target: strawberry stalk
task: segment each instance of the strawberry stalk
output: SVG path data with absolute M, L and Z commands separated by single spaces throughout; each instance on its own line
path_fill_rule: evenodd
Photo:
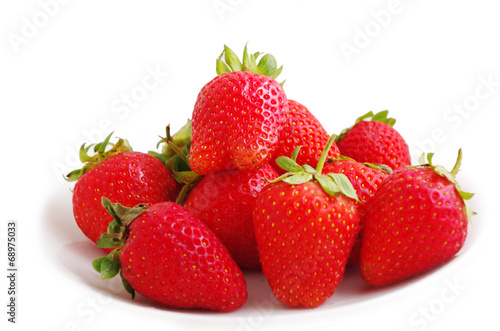
M 319 159 L 316 169 L 306 164 L 301 166 L 296 162 L 297 157 L 300 150 L 301 146 L 297 147 L 292 153 L 291 158 L 281 156 L 276 159 L 276 163 L 287 172 L 274 180 L 268 181 L 272 183 L 282 181 L 294 185 L 302 184 L 311 181 L 315 181 L 320 184 L 320 185 L 327 194 L 332 195 L 342 194 L 359 202 L 356 192 L 348 178 L 344 174 L 336 173 L 331 173 L 326 175 L 322 174 L 323 167 L 325 163 L 330 148 L 335 140 L 336 135 L 331 135 L 325 146 Z

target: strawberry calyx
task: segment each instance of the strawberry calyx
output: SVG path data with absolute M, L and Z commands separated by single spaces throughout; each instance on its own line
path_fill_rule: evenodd
M 147 204 L 139 204 L 131 208 L 123 206 L 119 203 L 111 203 L 109 199 L 102 197 L 101 201 L 103 206 L 113 218 L 113 220 L 108 227 L 107 232 L 102 234 L 99 240 L 97 241 L 96 246 L 102 248 L 114 248 L 112 252 L 106 256 L 93 260 L 92 265 L 96 271 L 100 273 L 101 278 L 103 280 L 112 278 L 119 274 L 123 284 L 128 293 L 130 293 L 133 300 L 135 296 L 135 292 L 128 282 L 123 277 L 121 271 L 120 254 L 121 250 L 127 239 L 129 234 L 129 227 L 135 219 L 147 209 Z
M 191 144 L 191 138 L 192 128 L 191 121 L 189 118 L 186 123 L 172 136 L 170 132 L 170 125 L 166 126 L 166 137 L 159 137 L 162 139 L 156 144 L 158 149 L 162 143 L 163 145 L 160 153 L 152 151 L 147 152 L 164 163 L 168 169 L 172 172 L 191 170 L 187 158 L 182 157 L 182 155 L 188 155 Z M 182 153 L 178 152 L 182 150 Z
M 389 112 L 388 110 L 384 110 L 376 113 L 374 113 L 370 111 L 363 115 L 357 118 L 354 124 L 351 126 L 341 131 L 341 132 L 337 137 L 335 141 L 338 142 L 343 138 L 344 138 L 348 131 L 354 127 L 357 124 L 362 121 L 374 121 L 378 122 L 383 123 L 392 127 L 393 127 L 396 122 L 396 119 L 387 117 Z
M 65 176 L 66 181 L 71 182 L 76 181 L 86 173 L 94 168 L 111 156 L 124 152 L 131 151 L 133 150 L 128 141 L 120 138 L 116 144 L 110 143 L 110 139 L 114 132 L 111 132 L 105 139 L 103 142 L 86 146 L 86 143 L 82 144 L 79 151 L 79 159 L 84 164 L 82 168 L 74 170 Z M 93 147 L 94 154 L 89 156 L 88 152 Z M 108 150 L 106 150 L 108 146 L 113 146 Z
M 191 145 L 191 139 L 192 129 L 191 120 L 188 119 L 187 123 L 172 136 L 170 133 L 170 126 L 167 124 L 166 131 L 166 137 L 161 139 L 157 146 L 158 147 L 163 143 L 162 153 L 159 153 L 151 151 L 147 153 L 163 162 L 170 171 L 177 182 L 184 185 L 183 186 L 177 197 L 176 203 L 183 205 L 191 188 L 195 186 L 204 176 L 198 174 L 192 170 L 189 161 L 189 153 Z
M 284 174 L 273 180 L 266 179 L 268 182 L 273 183 L 281 181 L 294 185 L 299 185 L 311 181 L 316 181 L 323 189 L 327 194 L 335 196 L 336 195 L 342 194 L 356 201 L 360 202 L 357 196 L 356 192 L 351 183 L 346 175 L 339 173 L 322 174 L 323 167 L 326 161 L 327 156 L 336 136 L 332 135 L 327 142 L 318 161 L 317 167 L 314 168 L 306 164 L 301 166 L 296 162 L 297 157 L 301 147 L 301 145 L 294 149 L 290 158 L 285 156 L 281 156 L 276 159 L 276 163 L 287 172 Z
M 265 75 L 270 77 L 276 79 L 282 71 L 282 65 L 278 69 L 276 60 L 273 54 L 256 52 L 257 53 L 248 53 L 247 45 L 245 45 L 242 62 L 238 57 L 226 44 L 222 53 L 216 61 L 216 69 L 217 75 L 231 72 L 244 71 Z M 258 58 L 262 55 L 262 58 Z
M 419 161 L 420 164 L 415 166 L 409 166 L 406 168 L 413 168 L 424 167 L 433 169 L 437 174 L 446 177 L 450 182 L 454 184 L 458 192 L 464 203 L 466 209 L 467 217 L 470 221 L 472 215 L 477 214 L 471 210 L 467 205 L 466 201 L 471 199 L 474 195 L 474 193 L 467 192 L 461 189 L 459 184 L 456 179 L 456 176 L 460 170 L 462 158 L 462 149 L 459 149 L 457 158 L 454 166 L 450 172 L 444 167 L 440 165 L 434 165 L 432 159 L 435 153 L 428 153 L 427 155 L 424 153 L 420 156 Z

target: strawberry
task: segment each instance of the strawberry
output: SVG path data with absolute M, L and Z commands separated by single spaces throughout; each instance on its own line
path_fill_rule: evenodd
M 126 289 L 134 298 L 136 292 L 153 301 L 170 308 L 197 308 L 229 312 L 244 305 L 248 295 L 245 280 L 241 271 L 220 241 L 202 222 L 176 202 L 162 202 L 148 206 L 143 204 L 128 208 L 103 198 L 103 206 L 113 215 L 114 221 L 109 225 L 113 232 L 103 234 L 97 245 L 106 248 L 115 248 L 108 256 L 99 258 L 93 261 L 94 268 L 101 273 L 101 279 L 108 279 L 120 274 Z
M 191 189 L 183 206 L 196 216 L 212 230 L 227 248 L 239 266 L 250 269 L 260 269 L 259 254 L 255 237 L 252 216 L 254 202 L 261 191 L 268 183 L 266 179 L 274 179 L 279 176 L 269 164 L 265 165 L 255 172 L 242 172 L 238 170 L 228 170 L 209 174 L 204 177 Z
M 356 209 L 359 215 L 360 222 L 359 231 L 348 261 L 348 264 L 356 265 L 359 264 L 359 257 L 361 245 L 361 239 L 366 209 L 370 200 L 373 196 L 382 182 L 392 171 L 389 167 L 381 165 L 375 165 L 367 163 L 360 163 L 343 156 L 337 159 L 330 159 L 325 165 L 323 169 L 323 174 L 334 173 L 341 173 L 347 176 L 357 194 L 359 201 L 354 201 Z
M 351 198 L 357 198 L 354 189 L 344 174 L 321 175 L 322 168 L 334 138 L 333 135 L 327 143 L 315 169 L 307 165 L 299 166 L 295 161 L 299 148 L 294 151 L 291 159 L 283 156 L 277 159 L 277 163 L 289 172 L 272 181 L 260 194 L 255 203 L 253 219 L 263 272 L 276 298 L 281 302 L 290 306 L 301 306 L 312 308 L 319 306 L 328 298 L 332 296 L 343 276 L 348 258 L 358 232 L 359 220 Z
M 110 150 L 106 151 L 112 133 L 103 142 L 94 146 L 95 155 L 89 156 L 88 152 L 93 145 L 88 146 L 82 145 L 80 151 L 80 158 L 84 165 L 81 169 L 76 170 L 67 175 L 66 180 L 71 181 L 76 181 L 72 197 L 74 217 L 78 226 L 85 235 L 96 244 L 101 234 L 106 232 L 108 226 L 112 219 L 101 204 L 101 197 L 106 196 L 113 201 L 131 207 L 140 203 L 152 203 L 175 200 L 179 187 L 169 170 L 157 159 L 150 155 L 132 150 L 127 140 L 120 139 Z
M 397 171 L 385 179 L 373 197 L 367 209 L 361 249 L 360 264 L 361 275 L 366 283 L 376 286 L 388 285 L 427 271 L 449 260 L 460 251 L 466 238 L 468 229 L 468 220 L 472 214 L 465 203 L 464 199 L 470 199 L 472 194 L 461 191 L 455 178 L 460 166 L 462 155 L 460 151 L 455 165 L 451 173 L 441 166 L 433 166 L 432 161 L 432 154 L 428 154 L 428 164 Z
M 256 59 L 259 54 L 249 55 L 245 47 L 243 59 L 243 65 L 229 48 L 225 47 L 225 58 L 228 65 L 224 64 L 220 57 L 217 61 L 217 71 L 218 75 L 205 85 L 200 91 L 195 104 L 192 116 L 192 137 L 189 161 L 192 170 L 201 175 L 234 168 L 244 171 L 254 171 L 269 161 L 276 149 L 288 109 L 287 98 L 281 85 L 274 79 L 281 71 L 281 67 L 276 70 L 276 61 L 271 55 L 267 54 L 256 65 Z
M 277 150 L 272 158 L 271 163 L 280 174 L 285 173 L 280 167 L 276 165 L 276 159 L 280 156 L 285 156 L 289 157 L 294 149 L 299 146 L 303 147 L 297 158 L 297 164 L 307 164 L 312 167 L 316 167 L 323 148 L 328 140 L 329 135 L 315 116 L 303 105 L 298 102 L 288 99 L 288 106 L 289 110 L 287 120 L 281 132 L 279 144 Z M 333 143 L 327 158 L 335 158 L 339 156 L 339 151 L 335 143 Z
M 411 157 L 409 152 L 409 148 L 403 137 L 393 127 L 396 121 L 394 118 L 387 118 L 388 111 L 382 111 L 376 114 L 370 112 L 358 118 L 353 126 L 347 129 L 343 130 L 336 140 L 340 153 L 362 163 L 366 162 L 376 164 L 384 164 L 388 166 L 393 170 L 401 169 L 411 164 Z

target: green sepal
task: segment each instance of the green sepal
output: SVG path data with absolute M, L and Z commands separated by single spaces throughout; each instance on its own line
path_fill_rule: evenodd
M 101 272 L 101 267 L 103 260 L 104 260 L 108 258 L 105 256 L 101 257 L 100 257 L 93 260 L 92 263 L 93 268 L 99 273 Z
M 99 239 L 96 243 L 96 246 L 100 248 L 115 248 L 121 246 L 122 244 L 121 238 L 116 234 L 115 233 L 111 233 L 105 232 L 107 233 L 102 233 Z
M 347 133 L 350 130 L 357 124 L 362 121 L 374 121 L 383 123 L 388 125 L 392 127 L 396 124 L 396 119 L 387 117 L 389 112 L 388 110 L 384 110 L 376 113 L 373 113 L 373 111 L 370 111 L 356 119 L 354 125 L 351 126 L 341 131 L 341 132 L 336 138 L 335 142 L 339 142 Z
M 64 177 L 69 183 L 77 180 L 86 173 L 94 168 L 111 156 L 120 153 L 133 150 L 128 141 L 120 138 L 116 144 L 110 143 L 110 139 L 114 132 L 111 132 L 105 139 L 103 142 L 86 146 L 86 143 L 82 144 L 79 151 L 79 158 L 83 165 L 81 169 L 73 170 Z M 94 153 L 93 155 L 89 155 L 89 150 L 93 147 Z M 107 152 L 106 150 L 108 146 L 112 146 Z
M 113 218 L 117 222 L 118 226 L 124 227 L 130 225 L 134 219 L 147 210 L 147 204 L 139 204 L 131 208 L 123 206 L 119 203 L 111 203 L 111 201 L 105 197 L 101 197 L 101 202 L 103 206 Z
M 223 51 L 216 61 L 216 69 L 217 75 L 225 74 L 230 72 L 245 71 L 268 76 L 275 79 L 282 73 L 283 66 L 278 67 L 276 59 L 273 55 L 259 52 L 249 53 L 246 44 L 243 52 L 242 62 L 238 57 L 226 44 Z M 262 55 L 262 58 L 258 58 Z M 284 82 L 280 84 L 283 85 Z
M 120 272 L 121 266 L 120 261 L 118 260 L 112 260 L 108 258 L 104 258 L 102 262 L 100 268 L 100 275 L 102 280 L 110 279 L 114 277 Z
M 298 172 L 294 174 L 283 179 L 284 182 L 295 185 L 299 185 L 310 181 L 313 177 L 313 175 L 309 173 L 303 172 Z
M 120 271 L 120 275 L 122 283 L 125 289 L 131 296 L 132 300 L 135 299 L 135 291 L 129 283 L 123 276 L 121 269 Z
M 359 202 L 356 192 L 348 178 L 345 174 L 339 173 L 330 173 L 326 176 L 332 178 L 335 183 L 339 188 L 340 192 L 346 196 Z
M 340 190 L 340 189 L 336 183 L 334 182 L 332 178 L 326 175 L 319 174 L 315 176 L 315 178 L 321 186 L 326 193 L 330 195 L 337 195 Z
M 288 172 L 296 172 L 302 170 L 301 166 L 295 162 L 292 158 L 290 158 L 283 156 L 281 156 L 277 158 L 275 162 L 279 166 L 284 170 Z

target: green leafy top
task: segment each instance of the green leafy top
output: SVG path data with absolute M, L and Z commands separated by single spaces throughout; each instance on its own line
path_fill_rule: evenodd
M 132 148 L 127 140 L 120 138 L 116 144 L 113 144 L 109 142 L 113 132 L 111 132 L 105 139 L 103 142 L 96 144 L 92 144 L 86 147 L 84 142 L 81 147 L 79 152 L 79 156 L 80 160 L 84 165 L 81 169 L 77 169 L 71 172 L 64 177 L 68 182 L 72 182 L 77 180 L 87 172 L 94 168 L 106 159 L 113 155 L 118 154 L 123 152 L 132 151 Z M 93 146 L 94 154 L 89 156 L 88 152 Z M 112 146 L 112 148 L 106 151 L 107 146 Z
M 467 205 L 466 200 L 470 200 L 474 195 L 474 193 L 467 192 L 462 190 L 456 179 L 456 176 L 460 170 L 462 158 L 462 151 L 463 150 L 459 149 L 457 159 L 455 164 L 451 171 L 449 171 L 441 165 L 433 165 L 432 159 L 435 153 L 422 154 L 419 159 L 419 165 L 407 167 L 410 168 L 424 167 L 431 168 L 438 174 L 447 178 L 450 182 L 454 184 L 459 194 L 464 202 L 466 209 L 467 217 L 470 221 L 472 215 L 477 214 L 471 210 Z
M 291 158 L 283 156 L 281 156 L 276 159 L 276 164 L 288 172 L 269 182 L 274 183 L 274 182 L 283 181 L 287 183 L 297 185 L 312 181 L 318 182 L 325 192 L 330 195 L 335 195 L 342 194 L 359 202 L 356 192 L 348 178 L 344 174 L 336 173 L 322 174 L 323 167 L 329 150 L 335 139 L 335 135 L 332 135 L 327 142 L 318 162 L 316 169 L 306 164 L 301 166 L 296 162 L 297 156 L 300 150 L 301 146 L 297 147 L 292 153 Z
M 122 279 L 122 282 L 126 290 L 131 294 L 133 299 L 135 296 L 135 291 L 123 277 L 121 271 L 120 254 L 121 250 L 127 239 L 129 234 L 129 227 L 137 217 L 147 210 L 147 204 L 140 204 L 132 208 L 126 207 L 118 203 L 111 203 L 109 199 L 103 197 L 101 200 L 103 206 L 114 219 L 109 225 L 106 233 L 103 233 L 95 246 L 102 248 L 113 248 L 112 252 L 106 256 L 93 260 L 92 265 L 97 272 L 99 272 L 103 280 L 112 278 L 119 274 Z
M 385 110 L 377 113 L 374 113 L 371 111 L 357 118 L 355 122 L 352 126 L 345 129 L 337 136 L 336 141 L 337 142 L 341 140 L 345 136 L 347 132 L 351 129 L 357 124 L 362 121 L 374 121 L 386 124 L 392 127 L 393 127 L 396 122 L 396 119 L 387 117 L 388 115 L 389 110 Z
M 173 135 L 170 134 L 170 126 L 167 124 L 166 131 L 166 137 L 161 139 L 157 146 L 158 148 L 163 142 L 162 152 L 160 153 L 149 151 L 148 153 L 163 162 L 170 171 L 178 183 L 182 184 L 183 186 L 176 201 L 178 204 L 183 205 L 191 188 L 195 186 L 202 177 L 204 177 L 191 170 L 189 160 L 189 155 L 191 144 L 192 127 L 190 118 L 187 123 Z
M 247 45 L 245 45 L 242 62 L 238 57 L 228 46 L 224 46 L 224 50 L 216 61 L 216 71 L 218 75 L 231 72 L 244 71 L 251 72 L 268 76 L 274 79 L 276 79 L 282 71 L 282 65 L 278 69 L 276 60 L 274 55 L 257 52 L 250 55 L 247 50 Z M 260 55 L 263 55 L 258 62 L 257 61 Z

